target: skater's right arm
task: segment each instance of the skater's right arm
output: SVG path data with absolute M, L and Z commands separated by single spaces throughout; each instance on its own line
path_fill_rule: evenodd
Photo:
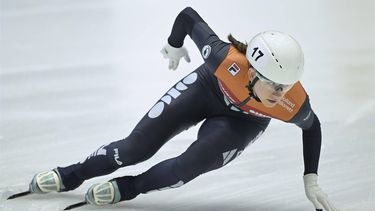
M 166 58 L 173 59 L 177 59 L 177 65 L 172 69 L 177 68 L 179 59 L 183 57 L 189 62 L 186 49 L 183 46 L 186 35 L 190 36 L 200 51 L 205 62 L 209 64 L 210 67 L 215 68 L 224 59 L 228 52 L 229 44 L 222 41 L 216 34 L 200 16 L 195 10 L 190 7 L 187 7 L 179 13 L 175 20 L 170 36 L 169 36 L 167 45 L 162 49 L 162 52 Z M 173 55 L 168 55 L 171 51 Z

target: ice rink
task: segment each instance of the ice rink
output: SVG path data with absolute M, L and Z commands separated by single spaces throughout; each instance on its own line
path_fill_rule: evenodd
M 255 1 L 223 0 L 210 1 L 192 0 L 188 1 L 64 0 L 0 0 L 0 211 L 55 211 L 82 200 L 88 187 L 95 183 L 102 182 L 121 175 L 138 175 L 162 160 L 179 155 L 195 140 L 199 125 L 177 136 L 169 142 L 151 159 L 135 166 L 123 168 L 110 175 L 89 180 L 76 190 L 67 193 L 29 196 L 9 201 L 5 200 L 9 195 L 26 190 L 33 175 L 38 172 L 81 161 L 102 145 L 126 137 L 141 118 L 173 84 L 192 71 L 203 62 L 199 51 L 189 37 L 184 40 L 191 57 L 192 63 L 181 62 L 178 71 L 168 71 L 168 61 L 163 58 L 160 51 L 166 42 L 177 14 L 187 6 L 194 7 L 223 41 L 230 32 L 240 40 L 246 41 L 259 32 L 271 29 L 283 31 L 293 35 L 300 43 L 305 53 L 305 74 L 301 80 L 310 96 L 311 103 L 322 124 L 323 140 L 319 172 L 319 184 L 341 211 L 375 211 L 375 0 L 326 0 L 308 1 L 286 0 Z M 306 199 L 303 184 L 302 132 L 296 126 L 273 120 L 263 136 L 245 150 L 236 160 L 219 170 L 208 173 L 179 188 L 142 195 L 131 201 L 103 207 L 85 206 L 76 210 L 179 211 L 201 210 L 206 211 L 314 211 L 313 205 Z

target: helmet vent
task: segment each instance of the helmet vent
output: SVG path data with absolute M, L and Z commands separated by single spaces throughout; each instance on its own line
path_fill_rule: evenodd
M 275 57 L 274 53 L 271 53 L 277 63 L 279 63 L 278 59 L 276 58 Z M 279 66 L 282 70 L 282 65 L 279 64 Z

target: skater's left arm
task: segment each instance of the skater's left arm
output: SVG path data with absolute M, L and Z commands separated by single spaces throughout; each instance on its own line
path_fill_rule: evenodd
M 318 118 L 315 113 L 311 110 L 310 111 L 311 119 L 312 125 L 308 128 L 303 128 L 302 131 L 303 147 L 304 167 L 305 167 L 304 171 L 304 175 L 312 173 L 317 174 L 318 170 L 320 156 L 321 146 L 321 141 L 322 137 L 321 134 L 321 127 L 320 122 Z
M 305 167 L 303 179 L 304 181 L 305 192 L 307 197 L 313 204 L 317 211 L 339 211 L 332 204 L 329 200 L 327 195 L 321 189 L 318 184 L 318 168 L 320 156 L 322 138 L 321 131 L 321 127 L 319 119 L 313 111 L 310 106 L 308 102 L 302 107 L 301 113 L 302 111 L 303 115 L 299 115 L 301 116 L 300 121 L 295 123 L 302 129 L 303 149 L 304 165 Z

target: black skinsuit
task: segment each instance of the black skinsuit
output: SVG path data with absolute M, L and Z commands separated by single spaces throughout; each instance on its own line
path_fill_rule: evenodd
M 204 121 L 199 130 L 197 138 L 187 150 L 179 156 L 163 161 L 140 175 L 116 178 L 121 194 L 121 200 L 129 200 L 141 193 L 146 193 L 150 191 L 178 187 L 190 181 L 203 173 L 220 168 L 234 159 L 251 143 L 260 137 L 270 122 L 270 118 L 262 116 L 250 114 L 238 107 L 225 96 L 220 88 L 215 72 L 222 63 L 227 59 L 231 45 L 220 40 L 216 35 L 195 11 L 190 8 L 185 8 L 177 17 L 168 41 L 173 47 L 181 47 L 186 34 L 190 36 L 202 52 L 205 63 L 173 86 L 142 119 L 127 138 L 103 146 L 82 162 L 58 169 L 65 187 L 64 192 L 77 188 L 83 181 L 97 176 L 109 174 L 121 167 L 137 164 L 150 158 L 169 140 L 177 134 L 200 122 Z M 320 122 L 311 109 L 307 96 L 300 107 L 288 122 L 294 123 L 303 129 L 303 143 L 305 167 L 305 173 L 317 173 L 321 142 Z

